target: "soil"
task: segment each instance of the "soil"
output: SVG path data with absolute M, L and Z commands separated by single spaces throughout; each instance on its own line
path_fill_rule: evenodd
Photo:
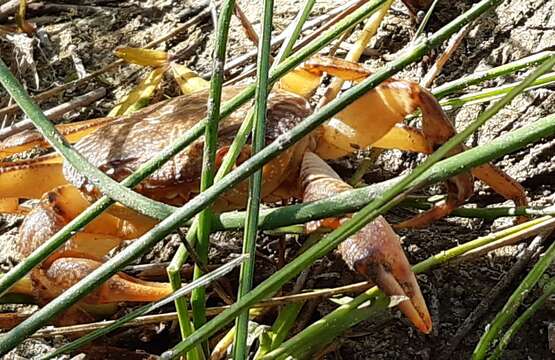
M 36 94 L 94 71 L 115 60 L 113 50 L 119 46 L 139 47 L 169 31 L 198 12 L 206 1 L 149 0 L 145 1 L 75 0 L 44 3 L 42 8 L 29 10 L 29 19 L 37 24 L 38 30 L 32 40 L 23 35 L 0 35 L 0 57 L 5 61 L 31 94 Z M 395 310 L 375 320 L 362 322 L 338 339 L 325 357 L 331 359 L 468 359 L 485 327 L 500 309 L 528 271 L 523 271 L 505 290 L 454 349 L 448 350 L 454 335 L 472 311 L 513 265 L 523 244 L 493 252 L 472 261 L 439 268 L 417 276 L 434 318 L 434 331 L 429 335 L 418 334 Z M 548 0 L 506 0 L 495 10 L 483 16 L 471 25 L 471 29 L 435 81 L 433 86 L 555 47 L 555 2 Z M 555 197 L 555 138 L 547 138 L 495 161 L 498 166 L 523 184 L 533 205 L 543 206 L 553 204 Z M 511 224 L 511 219 L 486 220 L 449 217 L 425 229 L 400 232 L 409 260 L 415 263 L 439 252 Z M 523 93 L 478 131 L 467 145 L 477 146 L 555 112 L 555 89 L 552 85 Z M 136 84 L 146 71 L 138 66 L 126 65 L 41 103 L 44 110 L 94 89 L 105 87 L 108 91 L 106 96 L 92 105 L 64 115 L 64 122 L 103 116 Z M 412 40 L 417 24 L 402 3 L 396 2 L 370 46 L 373 56 L 363 59 L 370 68 L 378 69 L 405 47 Z M 203 21 L 160 45 L 160 49 L 179 54 L 178 60 L 201 74 L 210 71 L 214 34 L 210 17 L 205 17 Z M 513 339 L 504 355 L 504 359 L 542 359 L 555 358 L 548 345 L 548 325 L 553 322 L 555 306 L 546 306 L 531 318 Z M 114 346 L 142 349 L 150 354 L 158 354 L 178 340 L 178 330 L 168 323 L 152 327 L 120 331 L 104 342 Z M 332 254 L 316 263 L 312 268 L 306 287 L 319 288 L 345 285 L 359 280 L 338 257 Z M 422 160 L 422 156 L 389 150 L 381 155 L 375 167 L 364 177 L 367 183 L 383 180 L 406 172 Z M 264 234 L 259 242 L 258 282 L 276 270 L 279 237 Z M 219 264 L 241 251 L 240 233 L 214 235 L 210 263 Z M 425 31 L 433 32 L 470 7 L 473 1 L 466 0 L 454 2 L 440 1 Z M 4 251 L 0 255 L 5 271 L 18 261 L 17 255 L 9 252 L 21 218 L 10 216 L 2 218 L 0 243 Z M 66 340 L 57 338 L 52 340 L 28 340 L 6 358 L 12 359 L 30 358 L 46 352 Z M 277 0 L 275 6 L 274 32 L 279 34 L 297 13 L 304 1 L 296 0 Z M 254 45 L 246 39 L 238 21 L 233 18 L 227 59 L 233 59 L 253 49 Z M 460 131 L 489 105 L 483 102 L 449 111 L 449 116 Z M 442 47 L 400 73 L 397 77 L 417 81 L 425 75 L 442 51 Z M 481 207 L 511 205 L 482 185 L 477 185 L 477 191 L 468 203 Z M 169 261 L 179 241 L 171 237 L 139 261 L 145 263 Z M 255 26 L 259 26 L 261 10 L 259 1 L 241 0 L 239 4 Z M 346 179 L 360 163 L 360 155 L 332 164 Z M 525 71 L 515 75 L 489 81 L 468 91 L 498 86 L 523 78 Z M 318 304 L 310 320 L 315 320 L 336 308 L 333 302 L 324 301 Z M 337 6 L 337 1 L 320 0 L 312 14 L 320 15 Z M 294 255 L 302 239 L 286 238 L 288 258 Z M 413 213 L 399 208 L 387 216 L 394 223 Z M 176 88 L 169 83 L 155 97 L 159 99 L 177 94 Z M 0 108 L 9 105 L 9 97 L 1 91 Z M 528 306 L 540 294 L 538 289 L 525 299 Z M 437 186 L 426 190 L 427 195 L 438 193 L 443 189 Z M 358 28 L 347 42 L 352 43 L 359 32 Z M 337 55 L 342 57 L 345 52 L 340 48 Z M 551 243 L 552 238 L 545 241 L 544 247 Z M 555 275 L 553 266 L 547 273 Z

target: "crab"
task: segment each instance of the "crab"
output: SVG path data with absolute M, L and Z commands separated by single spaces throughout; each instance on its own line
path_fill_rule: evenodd
M 455 130 L 433 95 L 413 82 L 390 79 L 365 94 L 324 124 L 263 166 L 262 199 L 269 203 L 294 198 L 309 202 L 351 189 L 324 160 L 340 158 L 360 149 L 375 147 L 429 153 L 455 134 Z M 85 158 L 115 180 L 120 181 L 202 119 L 206 113 L 208 90 L 202 90 L 149 106 L 129 116 L 95 119 L 67 125 L 59 125 L 58 129 Z M 103 194 L 55 153 L 28 160 L 1 163 L 0 171 L 0 203 L 4 212 L 27 213 L 19 231 L 17 246 L 20 256 L 27 256 Z M 123 241 L 137 238 L 153 227 L 157 221 L 117 204 L 76 234 L 30 274 L 31 285 L 24 288 L 44 303 L 57 296 L 99 266 L 107 253 Z M 398 307 L 417 328 L 424 333 L 430 332 L 432 322 L 424 299 L 397 235 L 385 219 L 380 216 L 340 245 L 338 251 L 350 267 L 373 281 L 388 295 L 406 296 Z M 320 83 L 321 76 L 326 73 L 356 83 L 372 73 L 363 65 L 329 57 L 315 56 L 283 78 L 269 97 L 266 124 L 266 143 L 270 142 L 311 114 L 310 98 Z M 202 161 L 203 138 L 194 142 L 133 189 L 157 201 L 179 206 L 184 204 L 198 193 Z M 484 181 L 496 191 L 519 206 L 527 204 L 524 188 L 490 163 L 447 179 L 447 198 L 431 209 L 397 225 L 401 227 L 422 227 L 447 215 L 474 193 L 474 176 Z M 90 307 L 126 301 L 155 301 L 171 293 L 169 284 L 144 281 L 119 272 L 75 306 L 85 314 Z M 220 122 L 217 156 L 217 163 L 221 162 L 248 110 L 247 104 Z M 23 151 L 35 146 L 49 146 L 37 131 L 26 131 L 5 140 L 0 147 L 0 155 L 5 156 Z M 244 181 L 220 196 L 213 205 L 215 212 L 245 207 L 249 184 Z M 338 218 L 328 218 L 306 224 L 306 232 L 313 232 L 320 228 L 336 228 L 351 215 Z M 417 129 L 403 124 L 404 117 L 418 109 L 422 112 L 422 129 Z M 237 85 L 223 88 L 223 102 L 233 98 L 244 87 Z M 21 199 L 40 199 L 39 204 L 30 210 L 19 204 Z M 250 156 L 251 149 L 248 143 L 242 150 L 238 164 Z M 451 153 L 463 151 L 462 145 Z

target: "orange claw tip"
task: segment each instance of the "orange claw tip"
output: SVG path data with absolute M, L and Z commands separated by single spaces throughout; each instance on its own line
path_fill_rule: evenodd
M 386 267 L 379 264 L 371 271 L 374 272 L 372 279 L 384 293 L 392 298 L 390 304 L 395 305 L 396 299 L 393 298 L 399 298 L 397 305 L 401 311 L 416 328 L 423 333 L 427 334 L 431 332 L 432 328 L 432 321 L 427 308 L 426 304 L 416 280 L 416 278 L 412 272 L 401 278 L 394 276 Z
M 347 264 L 358 272 L 372 280 L 385 294 L 391 297 L 406 297 L 407 299 L 398 304 L 399 308 L 418 330 L 427 334 L 432 330 L 432 322 L 424 299 L 414 274 L 401 246 L 399 238 L 384 218 L 380 216 L 367 225 L 356 234 L 345 241 L 340 245 L 339 250 Z

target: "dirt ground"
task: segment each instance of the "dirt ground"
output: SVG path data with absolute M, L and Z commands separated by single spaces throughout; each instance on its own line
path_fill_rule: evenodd
M 0 35 L 0 55 L 33 95 L 96 70 L 116 59 L 112 52 L 119 46 L 139 47 L 169 31 L 177 24 L 191 18 L 206 2 L 169 0 L 125 1 L 94 0 L 85 2 L 76 0 L 44 3 L 28 15 L 38 25 L 38 32 L 32 41 L 22 36 Z M 429 336 L 418 333 L 395 311 L 376 320 L 359 324 L 335 342 L 335 347 L 325 358 L 337 359 L 468 359 L 486 325 L 498 311 L 527 272 L 523 270 L 501 294 L 455 348 L 450 347 L 455 334 L 469 315 L 514 264 L 522 245 L 492 253 L 470 262 L 442 267 L 417 276 L 434 318 L 434 330 Z M 538 52 L 555 49 L 555 3 L 551 0 L 506 0 L 496 9 L 472 24 L 470 31 L 434 83 L 436 86 L 474 72 L 507 63 Z M 523 184 L 533 205 L 545 206 L 555 201 L 555 138 L 549 138 L 500 159 L 495 164 Z M 411 263 L 511 224 L 510 219 L 484 220 L 451 217 L 425 229 L 400 232 Z M 523 126 L 555 112 L 555 88 L 543 88 L 523 93 L 478 131 L 468 145 L 484 144 L 506 132 Z M 105 86 L 107 95 L 92 105 L 65 115 L 63 121 L 71 121 L 105 115 L 137 81 L 145 71 L 137 66 L 124 65 L 94 80 L 40 103 L 44 110 L 89 91 Z M 379 69 L 412 39 L 416 26 L 403 4 L 398 0 L 369 47 L 376 50 L 364 60 L 369 67 Z M 210 71 L 214 34 L 210 17 L 158 47 L 178 55 L 178 60 L 202 74 Z M 534 316 L 515 337 L 505 352 L 504 359 L 555 359 L 548 346 L 547 328 L 554 318 L 555 306 L 547 306 Z M 156 355 L 177 341 L 178 331 L 167 323 L 145 329 L 121 331 L 109 339 L 109 345 L 120 346 L 134 338 L 132 346 Z M 330 255 L 314 264 L 306 286 L 310 288 L 336 287 L 359 280 L 336 255 Z M 380 157 L 375 168 L 365 178 L 367 183 L 383 180 L 405 172 L 422 160 L 422 156 L 390 150 Z M 470 7 L 473 1 L 440 1 L 425 31 L 433 32 Z M 223 262 L 241 249 L 239 234 L 214 235 L 211 257 L 213 263 Z M 276 269 L 277 237 L 263 235 L 258 248 L 267 258 L 259 261 L 258 282 Z M 276 0 L 274 31 L 279 34 L 297 13 L 304 0 Z M 246 38 L 236 18 L 231 27 L 228 59 L 233 59 L 255 48 Z M 6 357 L 11 359 L 30 358 L 64 341 L 57 338 L 53 341 L 30 340 Z M 462 129 L 487 107 L 486 103 L 466 106 L 448 112 L 458 129 Z M 418 81 L 426 74 L 439 53 L 434 50 L 420 62 L 409 67 L 397 77 Z M 5 217 L 0 224 L 0 243 L 3 249 L 10 249 L 21 219 L 17 217 Z M 469 202 L 481 207 L 511 204 L 481 185 Z M 143 258 L 142 262 L 169 261 L 179 241 L 170 238 Z M 240 5 L 256 27 L 262 15 L 259 1 L 240 0 Z M 342 176 L 348 177 L 358 165 L 360 156 L 335 162 L 334 166 Z M 521 73 L 473 87 L 469 91 L 506 84 L 524 77 Z M 316 17 L 337 6 L 337 1 L 319 0 L 313 12 Z M 311 320 L 315 320 L 334 309 L 335 304 L 325 301 L 318 304 Z M 5 271 L 18 260 L 17 255 L 4 250 L 0 255 Z M 411 214 L 408 210 L 396 210 L 387 216 L 393 223 Z M 178 94 L 175 86 L 169 85 L 157 94 L 158 99 Z M 9 98 L 1 91 L 0 108 L 9 104 Z M 529 304 L 540 294 L 537 289 L 524 303 Z M 296 240 L 290 239 L 291 255 L 298 247 Z M 442 188 L 434 187 L 425 193 L 436 194 Z M 550 244 L 552 238 L 545 241 L 544 246 Z M 348 42 L 356 38 L 357 30 Z M 341 48 L 337 55 L 346 53 Z M 555 274 L 554 266 L 548 272 Z

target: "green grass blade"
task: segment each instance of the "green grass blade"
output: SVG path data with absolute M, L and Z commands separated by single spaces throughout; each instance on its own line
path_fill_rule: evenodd
M 172 260 L 167 268 L 168 278 L 174 292 L 181 288 L 182 284 L 181 274 L 181 270 L 186 260 L 187 251 L 185 245 L 180 244 Z M 175 299 L 175 306 L 182 339 L 184 339 L 194 331 L 189 317 L 188 306 L 187 304 L 188 300 L 182 297 Z M 188 360 L 199 360 L 204 359 L 204 354 L 201 346 L 197 346 L 187 353 Z M 193 244 L 193 240 L 196 240 L 196 230 L 197 226 L 196 224 L 191 227 L 191 229 L 185 241 L 189 241 L 190 244 Z
M 542 295 L 531 305 L 526 309 L 523 313 L 511 326 L 500 340 L 496 348 L 492 354 L 488 359 L 495 360 L 500 358 L 503 352 L 510 342 L 512 338 L 520 329 L 536 312 L 542 308 L 546 300 L 550 298 L 555 292 L 555 278 L 551 278 L 547 285 L 544 287 Z
M 493 88 L 484 89 L 480 91 L 463 95 L 459 97 L 446 99 L 439 101 L 441 106 L 448 109 L 459 107 L 466 105 L 488 102 L 499 98 L 508 93 L 513 89 L 521 84 L 523 82 L 521 81 Z M 526 91 L 553 84 L 555 83 L 555 73 L 549 73 L 540 77 L 528 85 L 524 90 Z
M 267 109 L 267 100 L 270 88 L 268 80 L 268 75 L 270 64 L 271 39 L 273 12 L 273 0 L 264 0 L 262 34 L 258 45 L 259 53 L 257 61 L 257 75 L 254 113 L 256 118 L 253 131 L 252 150 L 253 156 L 262 150 L 265 144 L 265 124 Z M 238 294 L 238 301 L 251 290 L 254 275 L 256 242 L 258 230 L 258 218 L 261 199 L 262 185 L 262 169 L 258 169 L 250 178 L 249 185 L 249 196 L 247 204 L 247 215 L 245 223 L 245 230 L 243 240 L 243 254 L 249 254 L 249 260 L 241 266 Z M 249 315 L 248 307 L 236 319 L 236 330 L 232 357 L 236 360 L 246 359 L 248 354 L 247 342 Z
M 515 61 L 510 63 L 475 73 L 453 81 L 444 84 L 433 89 L 432 92 L 437 99 L 441 99 L 453 93 L 463 89 L 469 86 L 475 85 L 494 78 L 511 74 L 520 70 L 526 69 L 532 66 L 535 66 L 543 62 L 550 57 L 555 55 L 555 51 L 545 51 Z
M 220 110 L 223 84 L 224 80 L 224 71 L 229 29 L 232 15 L 235 7 L 235 0 L 227 0 L 223 2 L 218 20 L 216 40 L 213 61 L 213 67 L 209 95 L 207 113 L 208 120 L 205 127 L 204 138 L 204 146 L 200 189 L 201 193 L 211 187 L 214 181 L 216 155 L 218 139 L 218 127 L 221 117 Z M 197 251 L 201 261 L 206 264 L 208 261 L 209 241 L 212 212 L 209 208 L 205 208 L 198 214 L 197 247 Z M 205 288 L 196 288 L 191 295 L 191 302 L 193 313 L 193 321 L 195 328 L 199 328 L 206 322 L 205 307 Z M 203 273 L 199 266 L 195 263 L 194 274 L 194 279 L 201 277 Z M 208 343 L 203 346 L 208 354 Z
M 515 312 L 522 303 L 525 297 L 537 283 L 541 276 L 555 259 L 555 242 L 553 242 L 519 285 L 502 309 L 498 313 L 492 322 L 487 326 L 485 331 L 472 354 L 472 360 L 484 359 L 490 347 L 508 321 L 511 320 Z

